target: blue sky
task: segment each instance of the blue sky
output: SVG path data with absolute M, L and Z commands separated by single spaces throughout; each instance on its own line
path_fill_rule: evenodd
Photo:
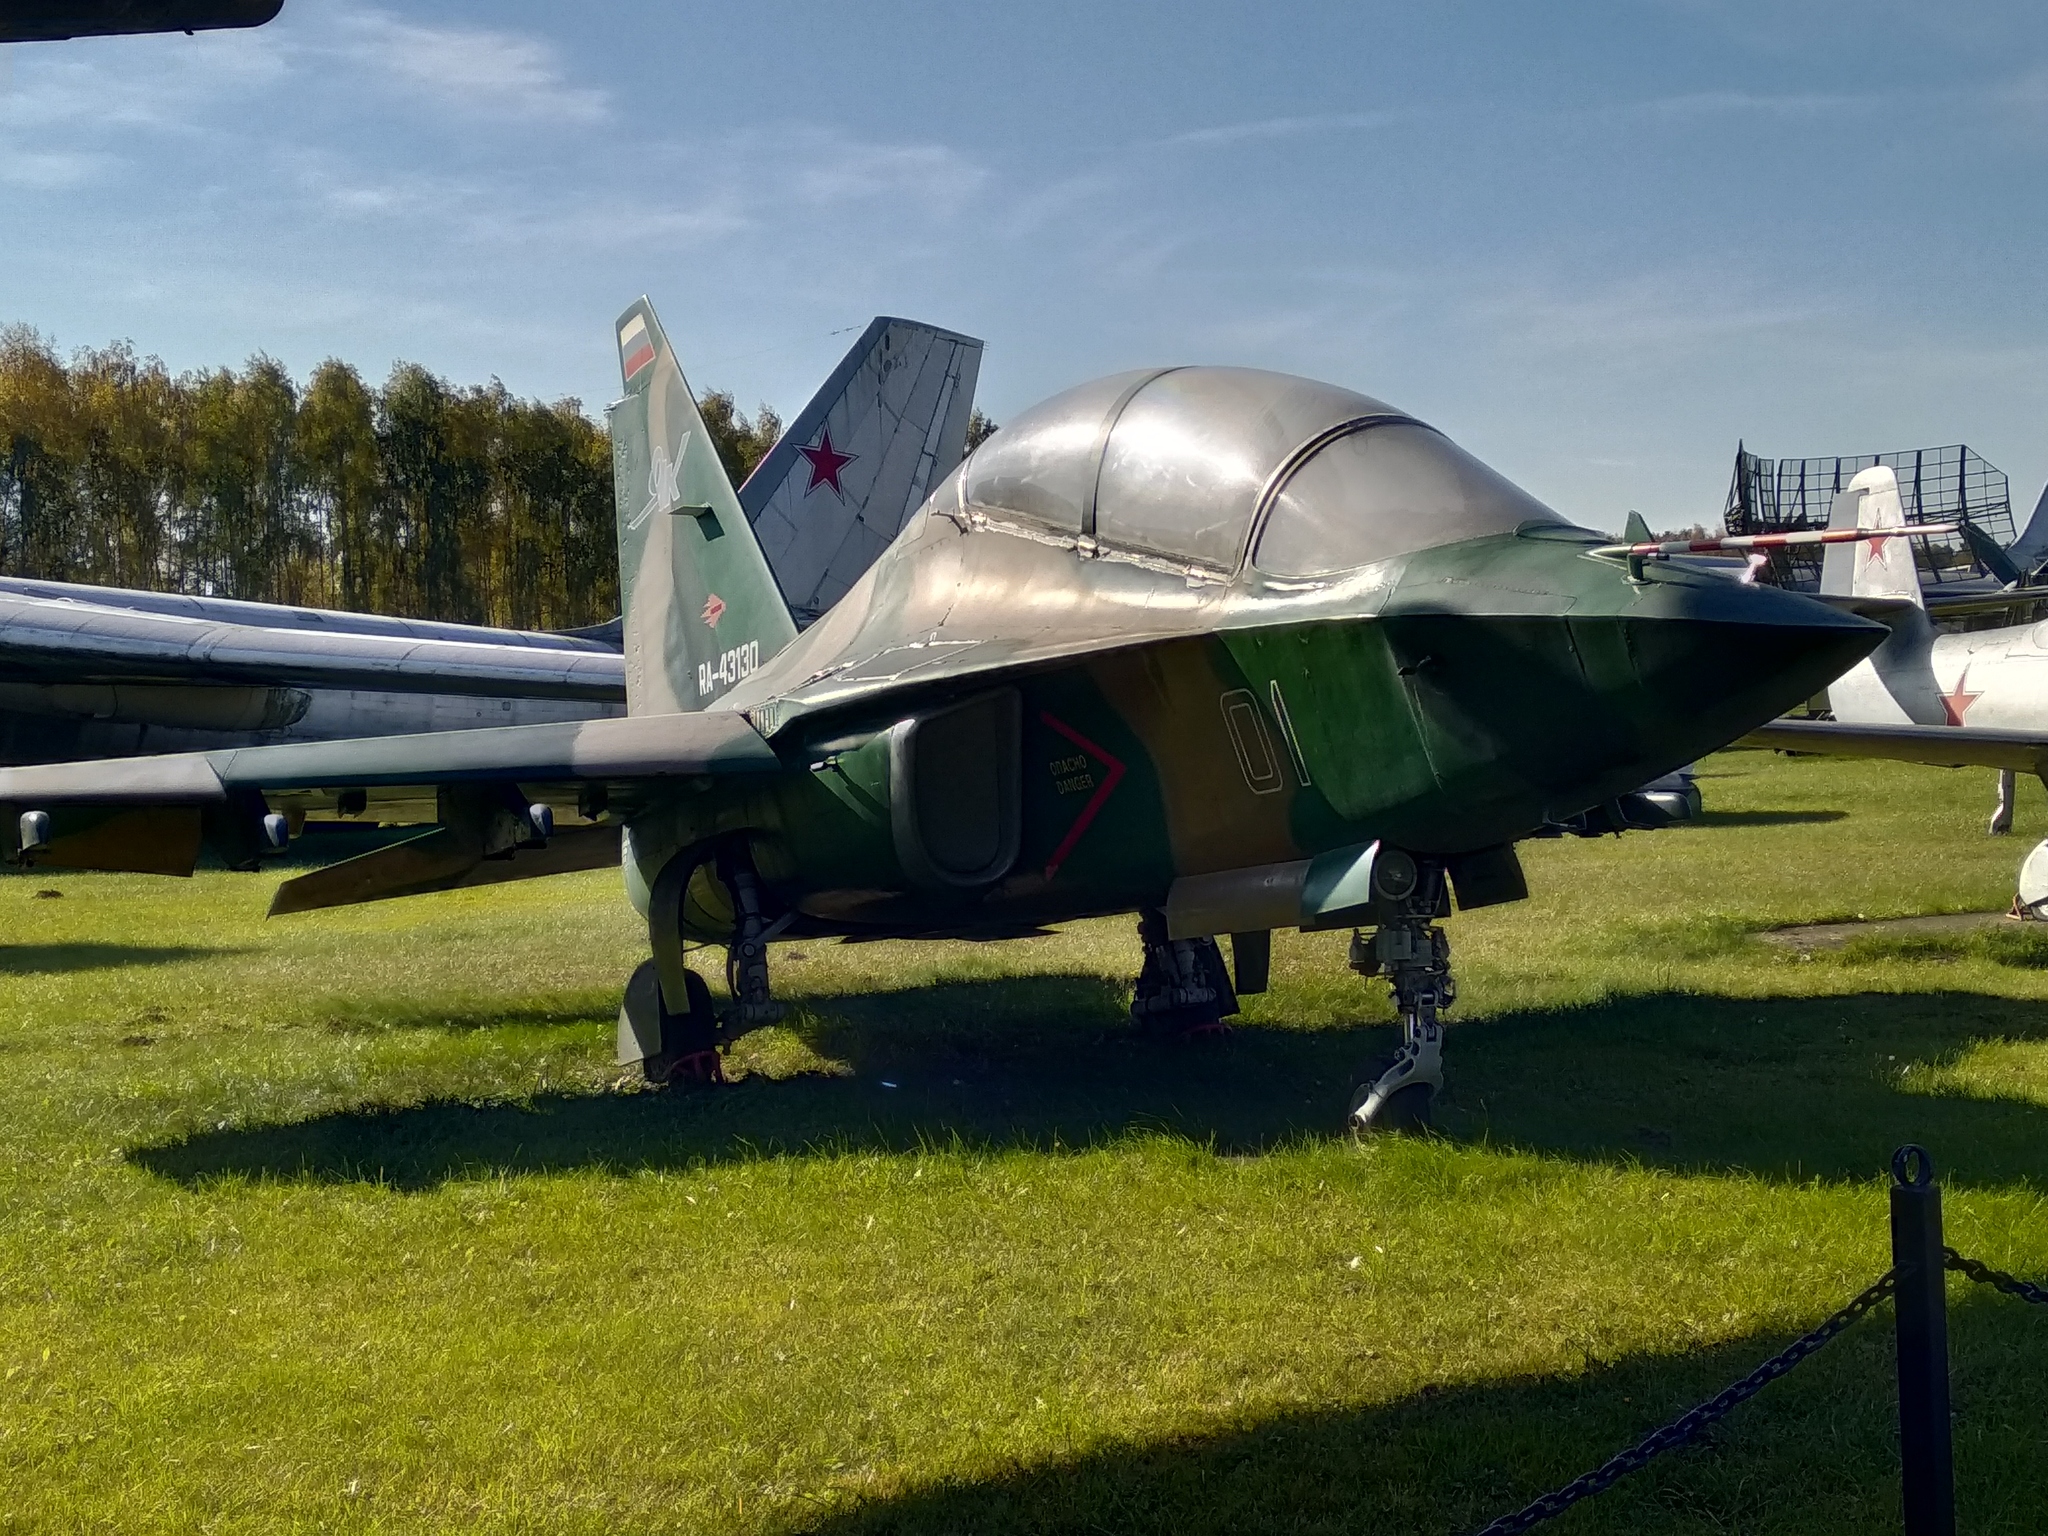
M 120 337 L 182 369 L 271 353 L 300 373 L 333 354 L 380 378 L 395 358 L 598 409 L 617 387 L 608 322 L 633 295 L 651 294 L 695 381 L 794 412 L 871 314 L 922 317 L 987 339 L 980 400 L 996 419 L 1092 374 L 1154 363 L 1224 361 L 1315 374 L 1422 414 L 1576 521 L 1613 528 L 1635 506 L 1661 526 L 1717 517 L 1737 437 L 1770 454 L 1860 452 L 1966 440 L 2011 474 L 2022 518 L 2048 473 L 2048 8 L 2025 4 L 1650 0 L 1566 4 L 1003 4 L 412 3 L 288 0 L 281 20 L 258 32 L 0 47 L 0 320 L 26 320 L 68 347 Z

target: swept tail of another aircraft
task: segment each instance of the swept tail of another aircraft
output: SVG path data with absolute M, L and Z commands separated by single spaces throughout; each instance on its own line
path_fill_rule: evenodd
M 628 714 L 693 713 L 707 708 L 796 637 L 796 626 L 650 303 L 643 296 L 621 315 L 615 327 L 626 394 L 608 412 L 612 441 Z
M 963 457 L 982 348 L 981 341 L 914 320 L 877 316 L 739 490 L 739 500 L 799 624 L 809 624 L 842 597 L 895 537 L 908 518 Z

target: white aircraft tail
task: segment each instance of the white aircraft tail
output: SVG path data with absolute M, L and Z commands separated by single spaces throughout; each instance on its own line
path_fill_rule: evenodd
M 1918 606 L 1925 606 L 1894 470 L 1879 464 L 1861 471 L 1834 499 L 1829 528 L 1900 529 L 1900 536 L 1828 546 L 1823 556 L 1822 593 L 1908 600 Z

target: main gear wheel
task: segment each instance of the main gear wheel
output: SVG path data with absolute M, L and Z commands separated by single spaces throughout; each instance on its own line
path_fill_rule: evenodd
M 1140 936 L 1146 956 L 1134 989 L 1130 1012 L 1134 1023 L 1147 1032 L 1186 1043 L 1225 1037 L 1230 1031 L 1223 1019 L 1238 1012 L 1239 1005 L 1219 946 L 1212 937 L 1170 939 L 1165 915 L 1154 908 L 1140 913 Z

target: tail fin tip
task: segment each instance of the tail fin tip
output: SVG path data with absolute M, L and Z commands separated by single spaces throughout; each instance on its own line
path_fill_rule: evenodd
M 1860 471 L 1836 497 L 1830 515 L 1830 527 L 1875 530 L 1899 529 L 1900 535 L 1831 546 L 1823 560 L 1823 591 L 1846 590 L 1854 596 L 1904 598 L 1921 605 L 1923 598 L 1913 550 L 1894 471 L 1889 466 L 1875 465 Z

